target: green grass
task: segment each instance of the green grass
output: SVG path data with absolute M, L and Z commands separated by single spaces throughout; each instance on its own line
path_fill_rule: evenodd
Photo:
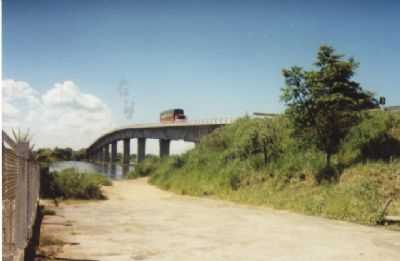
M 233 124 L 217 130 L 203 139 L 196 148 L 180 156 L 173 156 L 157 162 L 152 166 L 149 161 L 137 171 L 151 176 L 150 182 L 162 188 L 178 193 L 199 196 L 209 196 L 249 204 L 268 206 L 280 209 L 286 209 L 310 215 L 315 215 L 366 224 L 376 224 L 380 222 L 384 214 L 395 214 L 400 212 L 400 146 L 400 115 L 383 112 L 374 112 L 366 116 L 364 121 L 353 129 L 345 141 L 340 152 L 333 159 L 333 169 L 328 170 L 324 169 L 325 163 L 324 155 L 311 147 L 306 147 L 292 136 L 290 124 L 282 117 L 272 120 L 243 118 Z M 393 202 L 386 213 L 382 213 L 383 204 L 390 198 L 394 198 Z M 327 172 L 335 175 L 333 180 L 324 178 Z M 269 143 L 264 147 L 265 136 Z
M 53 172 L 49 173 L 44 170 L 41 173 L 41 188 L 42 186 L 41 196 L 45 198 L 81 199 L 105 199 L 105 197 L 101 190 L 101 186 L 110 186 L 112 183 L 109 178 L 97 173 L 83 173 L 71 168 L 58 172 Z

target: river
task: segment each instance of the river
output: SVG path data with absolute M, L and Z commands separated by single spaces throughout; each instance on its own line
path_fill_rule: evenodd
M 80 161 L 59 161 L 61 162 L 56 162 L 50 165 L 49 171 L 61 171 L 69 168 L 73 168 L 81 172 L 97 172 L 107 176 L 113 179 L 120 179 L 124 178 L 129 171 L 133 170 L 133 165 L 126 166 L 122 166 L 119 164 L 112 164 L 110 163 L 106 164 L 102 164 L 92 163 Z

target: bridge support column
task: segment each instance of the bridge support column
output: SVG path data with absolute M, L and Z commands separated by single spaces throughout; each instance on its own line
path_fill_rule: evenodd
M 137 162 L 140 162 L 144 160 L 145 158 L 145 152 L 146 138 L 138 138 L 137 141 Z
M 167 156 L 169 156 L 170 148 L 170 140 L 162 139 L 159 140 L 160 148 L 160 158 Z
M 86 153 L 86 158 L 88 162 L 90 162 L 92 157 L 92 156 L 91 152 L 87 150 Z
M 96 153 L 95 156 L 97 162 L 100 161 L 101 150 L 98 150 L 94 153 Z
M 106 162 L 107 160 L 106 161 L 107 156 L 106 153 L 107 155 L 106 150 L 107 150 L 105 146 L 100 149 L 101 153 L 101 160 L 102 162 Z
M 130 139 L 128 138 L 129 139 L 124 139 L 123 142 L 123 164 L 129 164 L 130 160 Z
M 108 162 L 110 159 L 110 148 L 109 144 L 108 144 L 104 146 L 104 162 Z
M 117 141 L 113 141 L 111 144 L 111 161 L 112 163 L 116 161 L 117 155 Z

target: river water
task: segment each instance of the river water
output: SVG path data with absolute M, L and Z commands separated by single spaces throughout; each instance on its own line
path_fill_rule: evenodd
M 112 163 L 102 164 L 92 163 L 80 161 L 59 161 L 61 162 L 56 162 L 50 165 L 49 170 L 52 171 L 61 171 L 69 168 L 73 168 L 80 172 L 97 172 L 107 176 L 113 179 L 121 179 L 125 177 L 129 171 L 133 170 L 133 165 L 127 166 L 122 166 L 118 164 L 110 164 Z

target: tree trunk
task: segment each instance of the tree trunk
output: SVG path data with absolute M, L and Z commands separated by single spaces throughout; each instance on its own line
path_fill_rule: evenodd
M 264 165 L 267 166 L 268 161 L 267 148 L 265 144 L 263 146 L 264 162 Z
M 331 164 L 331 153 L 327 153 L 326 156 L 326 167 L 329 168 L 330 168 Z

